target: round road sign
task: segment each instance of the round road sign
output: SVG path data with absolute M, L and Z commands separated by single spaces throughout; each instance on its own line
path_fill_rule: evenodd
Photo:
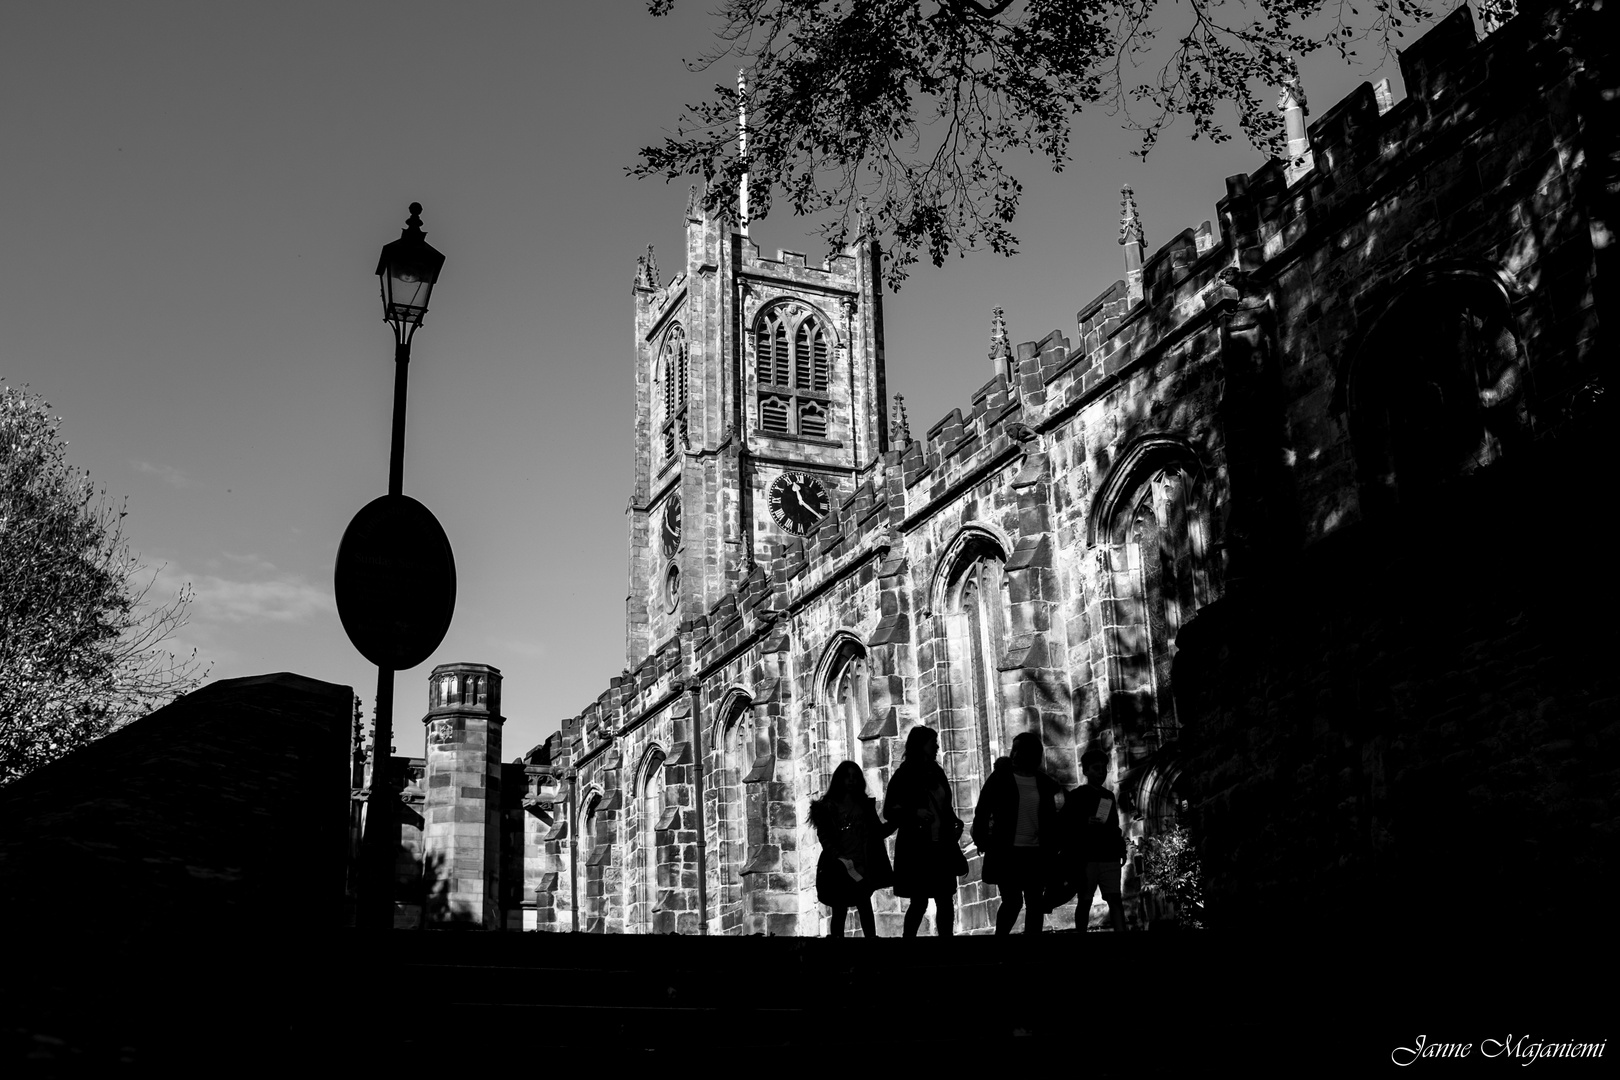
M 419 502 L 405 495 L 384 495 L 365 506 L 351 521 L 340 543 L 335 570 L 335 590 L 340 619 L 352 643 L 370 661 L 384 668 L 404 671 L 425 661 L 443 640 L 452 619 L 456 592 L 455 566 L 449 539 L 432 513 Z

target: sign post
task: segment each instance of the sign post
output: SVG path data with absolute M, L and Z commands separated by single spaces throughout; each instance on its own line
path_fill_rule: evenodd
M 420 325 L 446 256 L 425 243 L 420 204 L 414 203 L 400 239 L 384 246 L 377 268 L 386 318 L 395 333 L 395 372 L 388 494 L 368 504 L 353 518 L 340 544 L 335 574 L 336 601 L 344 628 L 360 653 L 378 666 L 374 751 L 362 849 L 357 927 L 391 929 L 393 925 L 394 863 L 399 845 L 396 791 L 390 774 L 394 672 L 422 664 L 441 643 L 453 616 L 456 587 L 453 553 L 443 529 L 424 505 L 402 494 L 405 422 L 411 338 Z

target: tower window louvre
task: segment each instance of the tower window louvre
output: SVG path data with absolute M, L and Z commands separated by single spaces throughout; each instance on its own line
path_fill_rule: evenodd
M 825 407 L 813 401 L 804 403 L 800 406 L 799 417 L 799 434 L 818 437 L 826 437 L 827 431 L 827 412 Z
M 795 389 L 810 389 L 812 377 L 812 360 L 810 350 L 810 331 L 813 325 L 807 320 L 799 324 L 795 337 Z
M 687 404 L 689 376 L 689 348 L 683 327 L 677 323 L 672 326 L 665 336 L 657 364 L 654 399 L 661 402 L 658 437 L 654 440 L 662 452 L 662 460 L 667 463 L 674 455 L 678 442 L 685 443 L 685 415 Z
M 789 369 L 788 342 L 786 326 L 778 320 L 775 325 L 773 340 L 774 355 L 775 359 L 773 376 L 770 381 L 776 385 L 787 386 L 789 381 Z
M 775 320 L 768 320 L 757 326 L 755 339 L 756 359 L 756 372 L 758 380 L 761 384 L 769 384 L 773 382 L 773 344 L 776 325 Z
M 832 360 L 837 338 L 824 319 L 793 305 L 779 305 L 760 315 L 753 332 L 759 395 L 759 430 L 772 434 L 793 434 L 826 439 L 830 428 L 831 405 L 826 399 L 831 387 Z
M 760 426 L 765 431 L 775 433 L 789 433 L 789 402 L 782 398 L 771 396 L 760 399 Z
M 818 326 L 814 333 L 812 343 L 812 374 L 809 388 L 815 392 L 826 393 L 830 380 L 830 351 L 826 332 Z

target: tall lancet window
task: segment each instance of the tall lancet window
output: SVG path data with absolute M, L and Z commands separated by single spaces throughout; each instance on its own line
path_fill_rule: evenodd
M 941 720 L 942 763 L 948 775 L 956 779 L 987 778 L 996 759 L 1009 753 L 1011 736 L 1003 707 L 1000 665 L 1006 656 L 1008 627 L 1008 597 L 1004 571 L 1006 552 L 1000 539 L 972 525 L 957 535 L 942 557 L 940 593 L 935 602 L 941 605 L 949 666 L 948 698 L 950 707 Z
M 994 761 L 1008 752 L 1010 744 L 1001 719 L 998 663 L 1005 644 L 1005 606 L 1002 589 L 1002 565 L 999 560 L 984 558 L 974 561 L 961 579 L 958 605 L 966 626 L 965 659 L 982 770 L 986 771 Z
M 757 321 L 753 337 L 755 370 L 758 385 L 759 427 L 764 433 L 824 438 L 829 437 L 832 365 L 837 343 L 831 324 L 820 315 L 797 304 L 781 304 L 767 310 Z
M 820 669 L 824 674 L 819 696 L 824 704 L 821 730 L 819 734 L 819 768 L 820 790 L 825 791 L 835 768 L 847 759 L 861 765 L 859 735 L 870 717 L 870 683 L 867 651 L 863 645 L 851 635 L 841 634 L 830 647 Z
M 665 756 L 662 750 L 654 748 L 648 755 L 641 775 L 637 861 L 636 916 L 633 923 L 644 933 L 652 933 L 658 894 L 658 831 L 664 812 L 663 797 Z
M 1178 631 L 1210 598 L 1210 587 L 1205 570 L 1206 527 L 1192 473 L 1177 463 L 1153 470 L 1119 505 L 1111 527 L 1114 571 L 1114 624 L 1117 684 L 1114 702 L 1115 714 L 1143 749 L 1151 750 L 1173 736 L 1176 725 L 1170 678 Z
M 658 410 L 658 444 L 661 463 L 666 464 L 674 459 L 678 450 L 686 446 L 688 438 L 688 405 L 689 349 L 684 329 L 678 322 L 667 331 L 659 355 L 654 393 Z

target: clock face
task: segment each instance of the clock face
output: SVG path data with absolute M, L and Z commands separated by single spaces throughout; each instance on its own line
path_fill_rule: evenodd
M 767 500 L 770 514 L 774 521 L 785 530 L 801 535 L 809 531 L 827 514 L 828 498 L 825 487 L 819 479 L 801 472 L 788 471 L 777 477 L 769 487 Z
M 679 497 L 670 498 L 663 515 L 661 528 L 662 548 L 665 557 L 672 556 L 679 547 L 681 539 L 682 509 Z

